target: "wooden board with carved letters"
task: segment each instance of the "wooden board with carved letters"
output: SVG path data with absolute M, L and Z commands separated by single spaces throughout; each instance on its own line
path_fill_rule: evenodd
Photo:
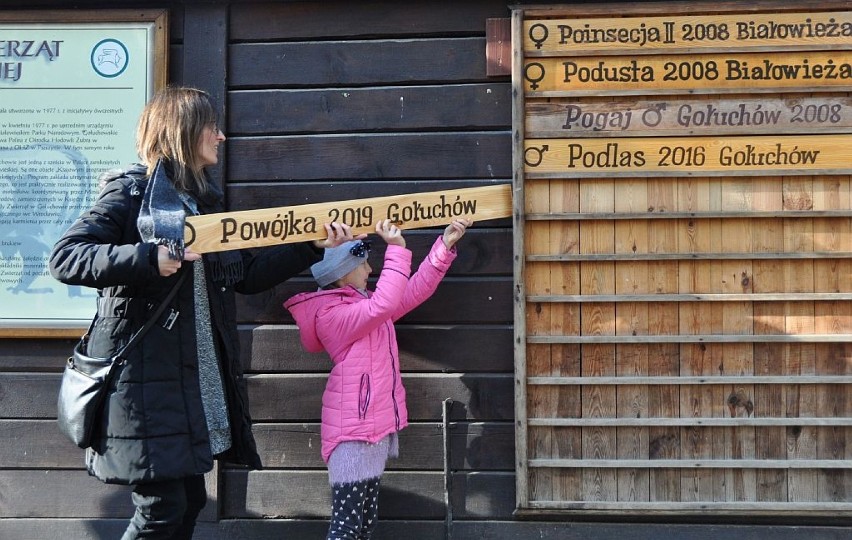
M 852 269 L 852 14 L 848 1 L 796 4 L 781 1 L 621 5 L 609 14 L 602 5 L 521 7 L 513 11 L 514 142 L 516 215 L 516 275 L 522 276 L 515 302 L 517 456 L 516 501 L 520 515 L 576 515 L 828 516 L 852 510 Z
M 186 245 L 198 253 L 204 253 L 323 239 L 327 236 L 324 224 L 338 221 L 351 226 L 353 234 L 375 232 L 376 221 L 389 219 L 404 230 L 450 224 L 453 219 L 462 218 L 478 221 L 511 216 L 511 186 L 507 184 L 491 186 L 332 202 L 192 216 L 186 219 L 185 236 Z

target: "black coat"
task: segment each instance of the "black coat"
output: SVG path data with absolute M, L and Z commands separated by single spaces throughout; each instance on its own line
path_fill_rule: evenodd
M 180 313 L 170 331 L 157 323 L 129 354 L 111 389 L 97 438 L 85 457 L 89 473 L 108 483 L 134 484 L 179 478 L 211 471 L 213 463 L 199 385 L 194 313 L 194 290 L 192 265 L 202 262 L 184 263 L 181 272 L 190 272 L 170 306 Z M 161 277 L 158 271 L 156 245 L 141 242 L 135 223 L 147 182 L 142 170 L 140 176 L 127 175 L 107 182 L 95 204 L 76 221 L 56 244 L 49 262 L 51 274 L 62 283 L 98 288 L 98 316 L 90 335 L 88 355 L 107 356 L 119 349 L 144 322 L 149 310 L 167 295 L 178 276 Z M 264 291 L 299 273 L 321 258 L 321 252 L 310 243 L 266 247 L 253 254 L 243 250 L 244 278 L 233 287 L 213 283 L 206 272 L 214 342 L 218 352 L 233 441 L 232 447 L 219 458 L 258 469 L 261 465 L 252 433 L 246 385 L 240 360 L 236 318 L 235 292 L 251 294 Z

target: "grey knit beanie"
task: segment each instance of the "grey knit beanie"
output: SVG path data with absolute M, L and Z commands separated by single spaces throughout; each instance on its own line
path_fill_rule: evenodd
M 323 260 L 311 265 L 311 273 L 320 287 L 324 287 L 342 278 L 368 259 L 370 243 L 359 240 L 353 240 L 332 248 L 325 249 Z

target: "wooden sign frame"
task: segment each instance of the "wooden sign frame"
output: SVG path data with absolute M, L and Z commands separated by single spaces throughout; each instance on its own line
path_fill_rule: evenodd
M 852 39 L 833 39 L 720 42 L 677 46 L 674 32 L 670 43 L 567 43 L 559 48 L 537 47 L 529 29 L 552 36 L 565 21 L 582 30 L 615 29 L 675 20 L 711 25 L 733 20 L 747 24 L 795 24 L 801 14 L 822 13 L 849 22 L 851 3 L 842 0 L 742 1 L 659 2 L 516 6 L 512 13 L 514 287 L 516 515 L 531 518 L 546 516 L 704 516 L 717 520 L 777 517 L 818 519 L 850 511 L 850 455 L 815 448 L 850 432 L 850 415 L 831 407 L 833 396 L 848 395 L 852 378 L 841 368 L 852 341 L 852 310 L 831 311 L 852 299 L 849 272 L 852 255 L 852 191 L 847 144 L 852 133 L 849 82 L 825 84 L 812 79 L 740 86 L 705 75 L 703 84 L 655 84 L 631 68 L 657 73 L 667 63 L 695 68 L 730 59 L 742 62 L 801 58 L 849 65 Z M 744 167 L 728 171 L 685 161 L 668 171 L 627 166 L 650 148 L 712 149 L 741 142 L 748 152 L 767 141 L 831 147 L 834 159 L 823 167 Z M 575 84 L 577 77 L 535 81 L 530 66 L 565 68 L 564 61 L 585 69 L 584 76 L 615 79 L 601 85 Z M 590 156 L 587 168 L 565 166 L 580 147 Z M 812 366 L 784 364 L 803 349 L 813 354 Z M 627 149 L 616 166 L 607 158 Z M 693 69 L 682 77 L 702 77 Z

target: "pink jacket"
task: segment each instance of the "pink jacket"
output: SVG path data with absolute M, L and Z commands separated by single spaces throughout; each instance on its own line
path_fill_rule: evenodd
M 404 387 L 401 381 L 397 341 L 393 323 L 431 296 L 456 256 L 455 250 L 448 250 L 439 236 L 415 274 L 410 277 L 412 255 L 408 249 L 391 245 L 387 246 L 383 268 L 374 291 L 368 291 L 366 296 L 353 287 L 297 294 L 285 302 L 284 307 L 290 311 L 298 325 L 303 346 L 309 352 L 328 352 L 334 364 L 329 376 L 322 399 L 322 457 L 327 462 L 333 450 L 340 442 L 353 440 L 377 442 L 389 434 L 400 430 L 408 424 Z

